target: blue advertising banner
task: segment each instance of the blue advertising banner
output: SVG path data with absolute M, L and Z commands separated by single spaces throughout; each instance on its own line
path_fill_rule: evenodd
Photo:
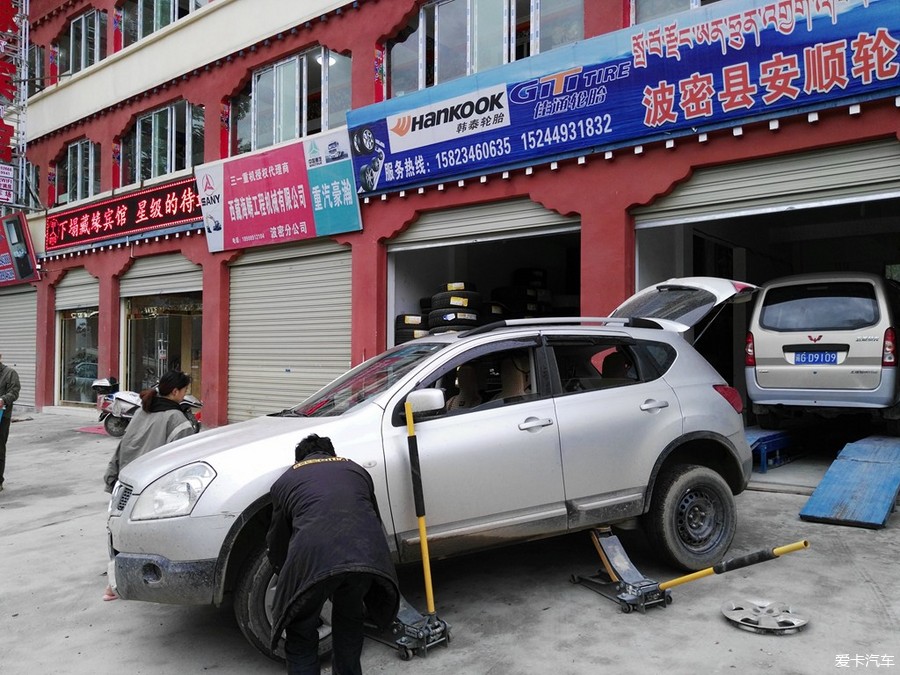
M 385 192 L 490 172 L 689 134 L 800 111 L 900 94 L 900 9 L 896 0 L 748 0 L 722 2 L 576 43 L 508 65 L 348 112 L 351 148 L 358 191 L 363 194 Z

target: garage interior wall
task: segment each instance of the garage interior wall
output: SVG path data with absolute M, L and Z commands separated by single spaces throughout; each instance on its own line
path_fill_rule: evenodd
M 33 410 L 35 406 L 37 325 L 37 291 L 32 286 L 24 285 L 0 290 L 0 353 L 3 363 L 17 371 L 20 379 L 21 389 L 19 398 L 14 405 L 14 412 L 23 408 Z
M 229 347 L 228 420 L 234 422 L 292 407 L 347 370 L 351 363 L 351 251 L 328 240 L 270 250 L 248 252 L 231 267 Z

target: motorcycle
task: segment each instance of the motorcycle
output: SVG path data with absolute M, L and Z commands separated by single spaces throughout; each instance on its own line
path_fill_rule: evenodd
M 123 436 L 131 419 L 141 405 L 141 401 L 139 393 L 131 391 L 120 391 L 115 377 L 95 380 L 91 388 L 98 394 L 97 407 L 100 415 L 99 419 L 103 424 L 106 431 L 110 436 L 117 437 Z M 189 393 L 178 406 L 191 422 L 195 433 L 199 432 L 201 428 L 200 415 L 199 411 L 202 407 L 202 401 Z

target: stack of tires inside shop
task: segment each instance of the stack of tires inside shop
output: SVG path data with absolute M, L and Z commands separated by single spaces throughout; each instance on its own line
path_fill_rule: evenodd
M 398 314 L 395 321 L 395 345 L 431 333 L 467 330 L 477 326 L 509 318 L 525 318 L 545 316 L 550 313 L 552 295 L 546 287 L 546 271 L 538 268 L 527 268 L 514 271 L 511 285 L 493 289 L 490 300 L 485 300 L 474 284 L 466 281 L 447 282 L 441 285 L 437 293 L 430 297 L 420 299 L 420 313 Z

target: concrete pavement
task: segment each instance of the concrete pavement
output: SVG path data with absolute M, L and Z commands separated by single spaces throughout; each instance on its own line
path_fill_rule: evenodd
M 900 514 L 893 514 L 886 529 L 878 531 L 802 522 L 797 515 L 833 456 L 827 453 L 754 475 L 751 490 L 738 497 L 739 526 L 730 557 L 807 538 L 812 548 L 768 562 L 674 588 L 673 606 L 624 615 L 614 603 L 568 581 L 572 574 L 591 575 L 601 564 L 585 533 L 435 563 L 433 573 L 438 614 L 452 625 L 454 639 L 448 648 L 437 647 L 426 657 L 402 663 L 389 648 L 367 641 L 362 660 L 366 673 L 471 674 L 715 673 L 770 672 L 808 674 L 869 668 L 900 675 L 900 601 L 897 578 L 900 553 Z M 101 602 L 107 556 L 105 526 L 107 497 L 100 479 L 117 440 L 101 434 L 75 430 L 97 425 L 94 411 L 56 410 L 40 413 L 16 412 L 11 430 L 4 492 L 0 492 L 0 672 L 9 675 L 115 673 L 281 673 L 282 667 L 258 655 L 243 638 L 227 608 L 165 606 L 123 601 Z M 800 609 L 811 621 L 804 631 L 789 635 L 761 635 L 736 628 L 721 615 L 721 604 L 734 600 L 779 601 Z M 657 563 L 639 533 L 622 535 L 632 562 L 648 577 L 662 581 L 680 573 Z M 424 607 L 420 569 L 401 569 L 403 591 L 414 605 Z

